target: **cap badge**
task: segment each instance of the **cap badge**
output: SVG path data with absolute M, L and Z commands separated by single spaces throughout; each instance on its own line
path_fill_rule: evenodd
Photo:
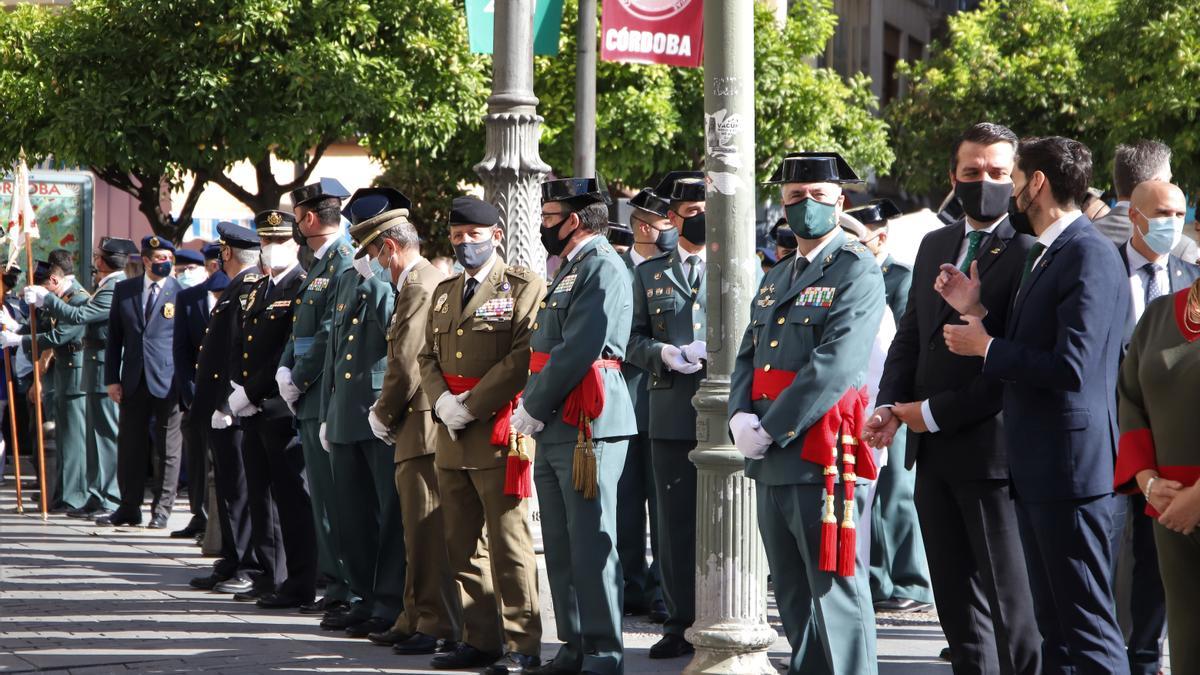
M 273 226 L 277 226 L 281 224 L 283 220 L 281 216 L 278 212 L 273 212 L 268 215 L 266 220 L 269 225 Z

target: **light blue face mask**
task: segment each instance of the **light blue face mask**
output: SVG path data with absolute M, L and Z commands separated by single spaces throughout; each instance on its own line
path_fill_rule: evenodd
M 1184 223 L 1183 219 L 1170 216 L 1165 216 L 1154 218 L 1147 218 L 1147 230 L 1142 233 L 1143 240 L 1150 249 L 1159 255 L 1167 255 L 1179 241 Z

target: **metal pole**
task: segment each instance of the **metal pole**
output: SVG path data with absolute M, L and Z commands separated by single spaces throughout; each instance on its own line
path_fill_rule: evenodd
M 5 382 L 12 443 L 12 457 L 14 472 L 17 503 L 17 512 L 22 515 L 24 511 L 22 488 L 22 480 L 20 464 L 20 453 L 18 427 L 16 413 L 13 380 L 13 372 L 10 354 L 7 349 L 0 349 L 3 353 L 3 364 L 5 376 Z M 2 302 L 7 292 L 1 275 L 0 278 L 0 302 Z
M 685 637 L 697 648 L 687 673 L 775 674 L 766 652 L 778 634 L 766 621 L 767 563 L 758 530 L 754 482 L 743 475 L 744 460 L 730 442 L 727 427 L 727 404 L 736 354 L 749 317 L 759 263 L 755 253 L 755 178 L 753 17 L 755 0 L 709 0 L 704 3 L 705 170 L 709 185 L 707 195 L 708 250 L 707 343 L 709 351 L 707 376 L 693 400 L 697 413 L 697 448 L 688 455 L 698 468 L 697 504 L 696 621 Z
M 596 78 L 597 56 L 596 0 L 580 0 L 578 5 L 576 86 L 573 171 L 576 177 L 591 177 L 595 175 L 596 165 Z
M 506 236 L 505 249 L 507 263 L 526 267 L 541 275 L 546 273 L 546 253 L 540 241 L 540 182 L 550 168 L 541 160 L 538 148 L 542 118 L 535 112 L 538 101 L 533 91 L 533 0 L 507 0 L 495 3 L 494 28 L 494 76 L 492 94 L 488 101 L 488 113 L 484 118 L 486 129 L 485 159 L 473 167 L 484 183 L 486 199 L 497 207 Z
M 43 520 L 48 519 L 49 499 L 45 464 L 43 407 L 42 403 L 41 366 L 37 341 L 37 308 L 31 305 L 29 309 L 29 323 L 31 335 L 31 356 L 33 363 L 33 390 L 35 409 L 36 437 L 37 441 L 38 474 L 40 487 L 40 509 Z M 25 244 L 28 274 L 28 284 L 33 285 L 35 269 L 31 239 L 26 233 Z M 25 232 L 23 223 L 20 231 Z

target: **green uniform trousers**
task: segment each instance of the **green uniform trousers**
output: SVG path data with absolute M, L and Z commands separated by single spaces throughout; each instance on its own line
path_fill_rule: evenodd
M 892 598 L 904 598 L 927 603 L 934 602 L 924 546 L 914 500 L 916 470 L 905 470 L 906 428 L 901 426 L 888 450 L 888 463 L 880 473 L 871 510 L 870 561 L 870 581 L 873 600 L 880 601 Z
M 1200 529 L 1188 536 L 1170 530 L 1155 521 L 1154 532 L 1158 555 L 1160 571 L 1165 593 L 1167 609 L 1167 627 L 1169 643 L 1171 670 L 1176 673 L 1200 673 L 1200 607 Z
M 540 508 L 548 578 L 554 606 L 558 638 L 565 643 L 553 660 L 557 667 L 575 671 L 586 670 L 604 675 L 623 674 L 622 608 L 623 582 L 616 551 L 616 493 L 627 450 L 627 440 L 595 440 L 599 489 L 597 498 L 588 500 L 574 489 L 572 477 L 574 443 L 539 443 L 535 459 L 535 482 Z
M 538 594 L 537 566 L 527 516 L 527 502 L 504 493 L 505 467 L 487 469 L 438 469 L 437 474 L 442 496 L 448 557 L 463 610 L 463 642 L 490 654 L 511 651 L 539 657 L 542 631 Z
M 867 571 L 860 561 L 852 578 L 818 570 L 820 542 L 823 486 L 810 484 L 766 485 L 760 482 L 756 486 L 758 522 L 771 572 L 775 595 L 785 632 L 792 650 L 788 671 L 790 675 L 873 675 L 877 673 L 875 619 L 871 599 Z M 861 514 L 870 493 L 867 486 L 861 483 L 855 490 L 856 515 Z M 842 520 L 843 487 L 837 485 L 838 523 Z
M 351 443 L 330 443 L 329 457 L 332 469 L 337 541 L 350 584 L 351 592 L 363 600 L 353 610 L 355 616 L 379 618 L 394 623 L 404 606 L 406 556 L 399 500 L 395 489 L 394 449 L 375 438 Z
M 629 438 L 626 462 L 618 487 L 618 527 L 617 548 L 624 578 L 624 599 L 626 610 L 644 614 L 655 601 L 662 600 L 660 534 L 656 493 L 653 472 L 651 442 L 644 432 Z M 646 548 L 647 512 L 653 561 L 648 563 Z
M 87 480 L 88 500 L 101 509 L 115 510 L 120 502 L 120 493 L 117 481 L 117 441 L 118 407 L 105 393 L 90 393 L 86 395 L 87 433 Z
M 57 395 L 54 401 L 55 441 L 59 459 L 58 466 L 59 501 L 73 508 L 84 507 L 89 497 L 88 482 L 87 396 L 82 395 Z
M 434 465 L 434 454 L 429 454 L 412 458 L 395 464 L 395 484 L 403 526 L 403 539 L 408 556 L 404 590 L 403 609 L 392 627 L 403 635 L 418 632 L 441 639 L 454 640 L 459 622 L 458 602 L 453 585 L 452 571 L 447 560 L 446 535 L 443 520 L 443 508 L 439 494 L 438 475 Z
M 305 465 L 305 469 L 315 523 L 318 560 L 318 574 L 326 579 L 325 599 L 341 601 L 353 600 L 336 532 L 337 523 L 333 479 L 330 456 L 321 446 L 319 435 L 320 419 L 298 420 Z
M 664 596 L 668 611 L 668 618 L 664 625 L 664 634 L 684 635 L 684 631 L 693 624 L 695 617 L 695 573 L 697 490 L 697 469 L 688 458 L 688 453 L 697 446 L 695 441 L 653 439 L 652 443 L 652 457 L 660 535 L 659 548 Z

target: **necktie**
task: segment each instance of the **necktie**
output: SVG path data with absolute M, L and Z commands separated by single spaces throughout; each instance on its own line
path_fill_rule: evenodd
M 1159 285 L 1157 275 L 1163 268 L 1157 263 L 1147 263 L 1140 268 L 1145 272 L 1147 279 L 1145 286 L 1144 306 L 1148 306 L 1154 299 L 1164 294 Z
M 970 276 L 970 268 L 971 264 L 976 258 L 981 241 L 985 233 L 981 231 L 973 231 L 968 234 L 969 241 L 965 257 L 960 267 L 961 270 L 965 275 Z
M 479 281 L 474 278 L 468 278 L 466 281 L 463 299 L 464 306 L 468 304 L 475 293 L 479 285 Z
M 804 256 L 797 254 L 794 264 L 791 281 L 794 285 L 795 282 L 803 272 L 809 264 L 810 261 Z
M 150 286 L 148 296 L 144 310 L 144 318 L 147 323 L 152 316 L 155 303 L 158 296 L 159 289 L 157 281 Z
M 1024 266 L 1021 281 L 1022 286 L 1029 276 L 1036 261 L 1041 254 L 1047 247 L 1040 243 L 1035 243 L 1028 253 Z
M 699 284 L 699 269 L 701 262 L 698 255 L 692 255 L 687 258 L 687 262 L 689 266 L 688 279 L 689 286 L 693 289 L 698 290 Z

